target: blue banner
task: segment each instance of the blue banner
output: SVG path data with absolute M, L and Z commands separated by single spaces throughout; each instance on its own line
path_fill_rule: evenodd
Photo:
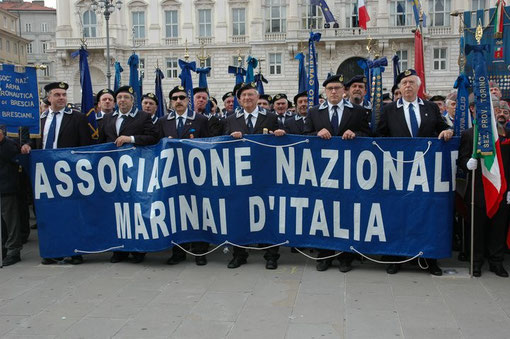
M 311 0 L 311 5 L 315 5 L 320 7 L 324 16 L 325 20 L 329 23 L 332 22 L 336 22 L 336 21 L 327 4 L 325 0 Z
M 114 65 L 115 71 L 114 83 L 114 87 L 113 91 L 116 92 L 118 88 L 122 87 L 121 86 L 121 74 L 123 71 L 123 69 L 120 63 L 121 62 L 116 61 Z
M 495 113 L 492 112 L 491 96 L 490 93 L 486 62 L 483 54 L 489 50 L 489 46 L 484 44 L 485 45 L 466 45 L 466 54 L 470 55 L 473 51 L 474 73 L 474 78 L 473 85 L 474 89 L 476 113 L 476 119 L 478 138 L 477 152 L 483 155 L 491 155 L 494 151 L 493 145 L 494 141 L 492 133 L 491 115 Z
M 301 93 L 307 90 L 306 83 L 307 85 L 307 77 L 305 65 L 305 55 L 301 52 L 295 56 L 295 59 L 299 61 L 298 70 L 298 93 Z
M 257 90 L 260 96 L 264 94 L 264 87 L 263 83 L 268 83 L 268 80 L 264 77 L 262 73 L 259 73 L 255 75 L 255 81 L 257 85 Z
M 397 54 L 396 54 L 392 57 L 393 67 L 393 79 L 394 77 L 393 85 L 396 85 L 397 83 L 397 76 L 401 73 L 399 61 L 400 60 Z
M 25 67 L 15 67 L 14 65 L 2 64 L 0 67 L 0 125 L 5 125 L 8 134 L 17 136 L 20 127 L 27 127 L 32 138 L 40 135 L 39 102 L 36 68 L 27 66 Z
M 368 102 L 372 101 L 371 100 L 372 85 L 371 82 L 372 77 L 371 76 L 371 71 L 370 67 L 368 63 L 371 60 L 367 59 L 361 59 L 357 61 L 357 64 L 363 69 L 364 73 L 365 76 L 367 80 L 366 87 L 366 94 L 364 100 Z
M 236 244 L 268 243 L 277 244 L 286 242 L 288 246 L 311 247 L 350 251 L 351 247 L 363 253 L 414 256 L 421 252 L 427 258 L 442 258 L 451 256 L 451 230 L 455 185 L 454 178 L 459 142 L 458 137 L 447 143 L 433 138 L 358 138 L 346 141 L 338 137 L 326 141 L 316 137 L 293 136 L 251 135 L 235 141 L 229 136 L 204 139 L 177 140 L 164 138 L 159 144 L 147 147 L 117 147 L 112 143 L 70 149 L 32 150 L 30 172 L 35 200 L 41 257 L 58 257 L 93 251 L 116 249 L 124 251 L 161 251 L 179 243 L 198 241 L 220 244 L 227 240 Z
M 128 64 L 130 68 L 130 74 L 129 85 L 133 88 L 135 97 L 135 107 L 141 110 L 142 109 L 141 104 L 141 99 L 142 95 L 141 86 L 138 73 L 139 62 L 139 58 L 137 54 L 133 53 L 128 60 Z
M 158 68 L 156 68 L 155 73 L 156 73 L 155 82 L 155 94 L 158 100 L 158 107 L 156 112 L 156 116 L 159 118 L 163 117 L 166 113 L 166 105 L 165 96 L 163 95 L 162 80 L 164 76 L 163 72 Z
M 81 49 L 72 54 L 73 58 L 79 55 L 80 80 L 82 97 L 81 98 L 81 112 L 87 116 L 88 124 L 91 131 L 92 139 L 97 140 L 98 138 L 98 129 L 96 120 L 96 116 L 94 108 L 94 96 L 92 87 L 91 80 L 90 72 L 88 62 L 88 51 L 83 47 L 79 48 Z
M 193 87 L 191 72 L 192 71 L 196 72 L 196 62 L 187 62 L 183 60 L 179 59 L 178 61 L 181 72 L 179 76 L 181 80 L 181 86 L 183 86 L 188 96 L 189 100 L 188 108 L 190 112 L 194 112 Z
M 240 67 L 229 66 L 228 69 L 228 73 L 231 74 L 235 74 L 236 78 L 236 80 L 235 84 L 243 83 L 244 81 L 244 76 L 246 75 L 246 71 L 244 68 Z M 234 105 L 233 107 L 234 111 L 239 107 L 239 103 L 237 97 L 237 95 L 234 95 Z
M 367 62 L 372 76 L 372 83 L 375 84 L 373 88 L 373 96 L 372 109 L 371 124 L 370 122 L 372 132 L 375 132 L 378 124 L 380 115 L 382 111 L 383 102 L 382 101 L 383 90 L 382 85 L 382 74 L 385 69 L 384 67 L 388 65 L 387 57 L 383 57 L 372 61 L 368 60 Z M 371 80 L 367 79 L 367 84 Z
M 207 77 L 211 69 L 211 67 L 206 67 L 204 68 L 196 68 L 196 73 L 200 74 L 199 75 L 199 87 L 202 88 L 208 88 Z M 209 114 L 211 110 L 211 105 L 209 100 L 206 105 L 205 112 L 207 114 Z
M 460 136 L 462 132 L 470 127 L 470 120 L 471 122 L 469 107 L 469 90 L 471 86 L 470 82 L 465 73 L 461 73 L 457 79 L 454 84 L 454 88 L 457 89 L 457 101 L 455 117 L 454 122 L 454 135 Z
M 318 78 L 317 57 L 315 46 L 315 42 L 320 41 L 321 37 L 321 33 L 316 33 L 310 32 L 309 45 L 309 58 L 308 81 L 307 91 L 308 93 L 308 108 L 319 104 L 319 82 Z
M 258 60 L 255 58 L 251 56 L 248 56 L 246 63 L 247 63 L 246 77 L 245 82 L 253 82 L 255 81 L 254 74 L 254 70 L 258 65 Z

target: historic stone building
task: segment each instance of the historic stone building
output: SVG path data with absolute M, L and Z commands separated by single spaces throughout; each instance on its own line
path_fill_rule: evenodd
M 20 36 L 18 30 L 18 16 L 7 11 L 0 9 L 0 63 L 3 63 L 19 65 L 26 65 L 27 60 L 26 51 L 26 45 L 30 42 Z
M 356 0 L 331 0 L 327 2 L 340 27 L 324 28 L 324 20 L 321 11 L 306 0 L 123 0 L 121 10 L 116 9 L 111 13 L 109 24 L 112 63 L 117 60 L 123 65 L 122 83 L 127 84 L 129 79 L 128 58 L 135 51 L 140 57 L 144 74 L 143 87 L 145 92 L 154 90 L 155 69 L 158 65 L 165 74 L 164 85 L 165 94 L 180 81 L 178 59 L 184 57 L 187 43 L 191 62 L 203 53 L 207 56 L 206 65 L 212 67 L 209 84 L 211 95 L 218 97 L 234 87 L 234 75 L 228 73 L 228 65 L 237 65 L 238 54 L 245 60 L 250 55 L 261 60 L 261 71 L 270 82 L 265 87 L 266 92 L 272 94 L 282 91 L 294 96 L 298 86 L 298 61 L 293 57 L 299 52 L 307 52 L 310 28 L 322 33 L 321 41 L 317 43 L 319 79 L 322 83 L 329 71 L 353 72 L 358 58 L 373 58 L 375 54 L 387 57 L 390 64 L 383 75 L 383 85 L 388 92 L 393 84 L 391 59 L 395 53 L 399 55 L 402 68 L 414 67 L 414 18 L 411 3 L 406 0 L 365 0 L 371 18 L 366 31 L 358 27 Z M 78 60 L 71 57 L 84 40 L 90 53 L 91 72 L 95 91 L 106 87 L 106 23 L 104 14 L 92 10 L 92 0 L 58 0 L 56 40 L 49 47 L 55 58 L 57 79 L 69 81 L 71 100 L 80 101 Z M 430 94 L 444 93 L 450 90 L 458 74 L 459 36 L 459 18 L 450 16 L 450 11 L 486 8 L 488 0 L 422 0 L 423 8 L 427 18 L 427 25 L 424 29 L 425 59 L 427 90 Z M 369 53 L 367 48 L 370 38 L 372 47 Z M 194 76 L 194 81 L 198 82 L 198 76 Z

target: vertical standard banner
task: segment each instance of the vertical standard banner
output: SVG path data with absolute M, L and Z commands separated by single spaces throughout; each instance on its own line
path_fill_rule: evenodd
M 19 127 L 28 127 L 31 137 L 36 137 L 40 135 L 39 104 L 39 100 L 36 69 L 33 67 L 22 67 L 4 64 L 0 66 L 0 125 L 6 125 L 8 134 L 17 136 Z

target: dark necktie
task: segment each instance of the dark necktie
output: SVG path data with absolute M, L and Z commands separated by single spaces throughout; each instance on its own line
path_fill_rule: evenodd
M 253 115 L 250 113 L 248 116 L 247 121 L 247 125 L 249 133 L 249 134 L 253 134 L 254 130 L 254 125 L 253 127 L 252 119 Z
M 45 146 L 45 149 L 52 149 L 54 148 L 54 144 L 56 137 L 56 130 L 57 116 L 60 112 L 56 111 L 58 112 L 53 112 L 53 117 L 48 133 Z
M 179 118 L 178 116 L 178 122 L 177 129 L 178 137 L 181 138 L 182 136 L 182 132 L 184 125 L 184 119 L 181 115 Z
M 409 106 L 409 113 L 411 129 L 411 136 L 413 137 L 417 137 L 418 131 L 418 124 L 414 109 L 414 105 L 411 103 Z
M 285 118 L 284 115 L 279 115 L 278 120 L 279 118 L 278 122 L 279 126 L 280 129 L 284 129 L 285 126 L 284 121 Z
M 337 136 L 339 131 L 339 124 L 338 113 L 337 111 L 338 107 L 339 106 L 335 105 L 331 108 L 333 109 L 333 114 L 331 120 L 331 125 L 334 137 L 335 136 Z

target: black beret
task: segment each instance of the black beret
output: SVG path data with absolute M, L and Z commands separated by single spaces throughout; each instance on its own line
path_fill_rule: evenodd
M 193 95 L 195 95 L 195 94 L 203 92 L 208 94 L 209 95 L 208 89 L 206 88 L 197 87 L 193 89 Z
M 142 100 L 146 98 L 148 98 L 154 101 L 155 101 L 156 105 L 158 105 L 158 100 L 155 94 L 150 92 L 148 93 L 147 93 L 142 96 Z
M 128 85 L 124 86 L 123 86 L 117 89 L 114 94 L 115 99 L 119 93 L 121 93 L 125 92 L 130 94 L 134 96 L 134 90 L 131 86 Z
M 50 105 L 50 102 L 48 101 L 48 97 L 44 97 L 42 100 L 44 104 L 49 105 Z
M 297 100 L 301 97 L 306 96 L 307 98 L 307 91 L 305 91 L 307 90 L 303 91 L 299 93 L 294 96 L 294 104 L 297 105 Z
M 436 96 L 432 96 L 429 100 L 430 101 L 445 101 L 446 98 L 444 96 L 440 95 L 434 95 Z
M 54 83 L 50 83 L 43 87 L 46 92 L 52 91 L 50 90 L 55 89 L 57 88 L 66 90 L 70 87 L 69 86 L 67 83 L 63 82 L 52 82 Z
M 113 96 L 115 99 L 115 93 L 110 89 L 102 89 L 97 93 L 96 98 L 97 102 L 99 102 L 102 95 L 105 94 L 109 94 Z
M 222 101 L 224 101 L 228 98 L 230 97 L 234 97 L 234 93 L 232 92 L 229 92 L 225 93 L 222 97 Z
M 250 89 L 258 90 L 257 89 L 257 84 L 254 82 L 250 82 L 252 83 L 242 83 L 242 84 L 239 88 L 236 93 L 237 98 L 239 98 L 243 91 Z
M 349 80 L 349 81 L 344 84 L 346 86 L 344 87 L 349 87 L 354 83 L 363 83 L 366 87 L 367 80 L 365 76 L 363 75 L 356 75 Z
M 287 97 L 287 95 L 283 93 L 281 93 L 274 95 L 272 101 L 273 105 L 277 100 L 283 99 L 286 99 L 288 102 Z
M 383 102 L 385 100 L 391 100 L 390 94 L 388 93 L 384 93 L 382 97 Z
M 233 91 L 233 95 L 236 96 L 237 96 L 237 92 L 241 87 L 242 85 L 243 87 L 244 83 L 237 83 L 234 87 L 232 93 Z
M 398 86 L 398 82 L 397 84 L 393 85 L 391 91 L 392 95 L 394 95 L 395 91 L 399 88 Z
M 260 95 L 259 98 L 260 99 L 265 100 L 269 103 L 271 103 L 272 99 L 272 97 L 271 96 L 267 94 L 262 94 L 264 95 Z
M 172 95 L 177 92 L 184 92 L 186 96 L 187 96 L 187 95 L 186 91 L 184 87 L 180 85 L 176 86 L 169 92 L 169 97 L 171 100 Z
M 406 77 L 412 76 L 413 75 L 417 75 L 417 72 L 413 69 L 408 69 L 402 72 L 397 76 L 396 83 L 398 84 Z
M 218 104 L 217 99 L 214 97 L 210 97 L 210 100 L 214 102 L 216 105 L 217 107 Z
M 327 85 L 328 84 L 334 82 L 338 82 L 343 84 L 344 82 L 344 78 L 342 74 L 334 74 L 336 75 L 332 75 L 325 80 L 322 85 L 324 86 L 322 87 L 326 87 Z

